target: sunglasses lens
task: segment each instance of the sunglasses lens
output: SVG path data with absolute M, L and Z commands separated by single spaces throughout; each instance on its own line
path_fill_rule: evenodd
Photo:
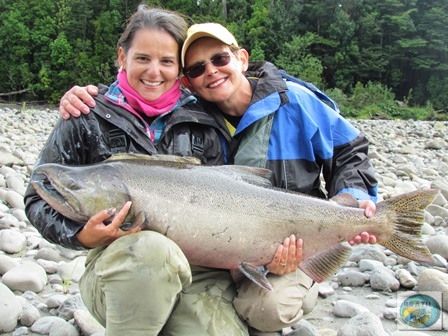
M 190 78 L 195 78 L 201 76 L 205 71 L 205 64 L 201 63 L 203 64 L 198 64 L 188 67 L 185 72 Z
M 226 53 L 222 53 L 224 54 L 218 54 L 211 58 L 211 60 L 210 60 L 213 65 L 217 67 L 225 66 L 225 65 L 229 64 L 230 60 L 230 54 Z
M 218 67 L 224 66 L 230 63 L 230 59 L 231 57 L 229 53 L 222 53 L 220 54 L 215 55 L 209 60 L 211 61 L 203 63 L 197 64 L 195 64 L 185 69 L 185 73 L 188 77 L 192 78 L 196 78 L 204 74 L 206 69 L 206 64 L 210 62 L 215 66 Z

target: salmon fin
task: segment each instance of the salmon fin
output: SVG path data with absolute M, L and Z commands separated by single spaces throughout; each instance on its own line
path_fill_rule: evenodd
M 301 262 L 299 268 L 303 270 L 307 275 L 315 281 L 319 283 L 324 281 L 336 273 L 346 262 L 352 251 L 351 247 L 346 244 L 341 243 L 331 247 L 319 253 L 312 257 Z
M 128 222 L 126 218 L 125 220 L 120 227 L 121 230 L 126 231 L 130 230 L 138 226 L 140 226 L 144 224 L 146 220 L 145 212 L 141 211 L 133 218 L 133 220 Z
M 266 276 L 268 272 L 264 266 L 255 266 L 249 263 L 244 262 L 243 261 L 239 267 L 239 270 L 248 278 L 258 285 L 268 290 L 272 290 L 272 286 L 266 277 Z
M 139 163 L 146 162 L 150 164 L 155 164 L 164 165 L 164 163 L 190 164 L 197 165 L 201 165 L 201 160 L 195 157 L 158 154 L 151 155 L 138 153 L 121 153 L 119 154 L 115 154 L 108 158 L 105 162 L 122 161 L 138 161 Z
M 377 204 L 377 213 L 382 212 L 395 212 L 393 234 L 387 237 L 379 234 L 378 243 L 399 255 L 412 260 L 433 263 L 435 262 L 433 257 L 430 251 L 424 244 L 422 240 L 422 226 L 424 222 L 424 211 L 429 204 L 436 198 L 440 191 L 436 189 L 422 189 L 390 198 Z
M 256 167 L 243 166 L 235 165 L 225 165 L 221 166 L 214 166 L 206 167 L 206 169 L 215 170 L 226 175 L 235 179 L 243 181 L 250 184 L 266 188 L 272 188 L 271 178 L 272 174 L 272 171 L 268 169 Z

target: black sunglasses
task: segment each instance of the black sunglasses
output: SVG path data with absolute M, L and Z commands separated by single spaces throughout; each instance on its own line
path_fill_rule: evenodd
M 230 63 L 231 55 L 229 52 L 222 52 L 224 53 L 219 53 L 214 55 L 209 61 L 201 63 L 197 63 L 185 68 L 184 72 L 188 77 L 192 78 L 196 78 L 204 74 L 206 69 L 206 64 L 211 63 L 216 67 L 221 67 L 226 65 Z

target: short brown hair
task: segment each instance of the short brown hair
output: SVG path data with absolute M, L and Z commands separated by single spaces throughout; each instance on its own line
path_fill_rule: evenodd
M 125 54 L 130 48 L 136 33 L 141 29 L 152 29 L 163 30 L 170 34 L 176 41 L 178 45 L 179 54 L 178 55 L 180 60 L 180 55 L 181 49 L 186 37 L 186 32 L 188 28 L 188 25 L 182 14 L 172 11 L 159 8 L 149 8 L 145 5 L 139 5 L 138 9 L 129 19 L 125 29 L 117 43 L 118 48 L 123 48 Z

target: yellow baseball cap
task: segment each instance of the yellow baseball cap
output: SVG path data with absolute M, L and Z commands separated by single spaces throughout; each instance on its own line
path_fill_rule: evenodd
M 181 57 L 182 67 L 185 67 L 185 55 L 189 46 L 195 41 L 200 38 L 205 37 L 209 37 L 217 39 L 226 44 L 230 46 L 231 45 L 238 47 L 238 44 L 235 38 L 225 27 L 220 24 L 216 23 L 204 23 L 200 24 L 195 24 L 190 27 L 187 31 L 187 37 L 183 45 L 181 53 Z

